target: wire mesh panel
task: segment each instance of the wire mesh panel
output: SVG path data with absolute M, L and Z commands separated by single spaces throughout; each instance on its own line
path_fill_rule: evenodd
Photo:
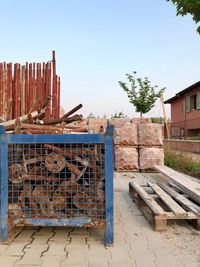
M 52 226 L 86 226 L 105 227 L 107 244 L 113 244 L 113 137 L 113 126 L 108 126 L 105 135 L 101 134 L 58 134 L 54 135 L 46 134 L 25 135 L 21 134 L 11 135 L 6 135 L 4 128 L 0 125 L 0 151 L 1 155 L 0 162 L 0 238 L 5 241 L 8 237 L 8 225 L 29 225 Z
M 8 146 L 8 189 L 9 219 L 13 220 L 21 218 L 72 218 L 89 217 L 94 220 L 105 219 L 105 199 L 104 166 L 104 144 L 48 144 L 13 144 Z

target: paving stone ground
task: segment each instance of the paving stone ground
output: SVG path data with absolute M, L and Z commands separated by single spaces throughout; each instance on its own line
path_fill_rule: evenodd
M 115 179 L 115 242 L 113 247 L 106 248 L 104 245 L 104 231 L 100 229 L 80 228 L 31 228 L 15 229 L 18 233 L 10 245 L 0 245 L 0 267 L 8 267 L 21 266 L 34 267 L 38 266 L 45 267 L 148 267 L 200 267 L 200 234 L 184 221 L 179 224 L 173 223 L 169 225 L 167 232 L 163 233 L 154 232 L 135 204 L 130 198 L 128 194 L 128 183 L 133 177 L 141 183 L 145 181 L 146 175 L 122 174 L 117 173 Z

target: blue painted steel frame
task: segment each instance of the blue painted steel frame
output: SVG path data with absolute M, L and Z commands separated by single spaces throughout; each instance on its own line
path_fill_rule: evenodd
M 106 244 L 108 245 L 112 245 L 113 243 L 114 234 L 113 224 L 114 226 L 113 219 L 113 173 L 114 169 L 113 164 L 114 159 L 113 154 L 113 129 L 114 129 L 113 125 L 109 125 L 107 128 L 105 136 L 105 185 L 106 212 Z
M 6 240 L 8 237 L 8 228 L 7 224 L 8 216 L 8 144 L 52 143 L 105 143 L 105 190 L 106 212 L 106 244 L 110 246 L 113 242 L 113 126 L 109 125 L 106 130 L 106 134 L 78 134 L 58 135 L 60 134 L 52 135 L 45 134 L 25 135 L 20 134 L 14 135 L 6 135 L 4 128 L 0 125 L 0 156 L 1 154 L 0 163 L 0 185 L 1 189 L 0 194 L 0 236 L 2 240 Z M 77 226 L 79 227 L 90 224 L 91 220 L 87 218 L 79 218 L 77 219 L 63 219 L 59 220 L 53 219 L 26 219 L 25 222 L 31 225 L 52 226 Z
M 8 156 L 7 158 L 8 153 L 8 149 L 7 140 L 4 128 L 0 125 L 0 191 L 0 235 L 2 240 L 4 240 L 8 239 L 8 227 L 7 223 L 8 215 Z

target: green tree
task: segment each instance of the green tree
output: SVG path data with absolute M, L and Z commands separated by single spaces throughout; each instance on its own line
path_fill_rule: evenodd
M 136 108 L 136 112 L 140 112 L 140 113 L 141 118 L 143 113 L 144 114 L 151 110 L 155 105 L 156 100 L 162 95 L 165 89 L 165 88 L 160 89 L 158 92 L 154 91 L 158 88 L 157 84 L 156 86 L 152 86 L 151 83 L 147 77 L 143 78 L 141 78 L 137 76 L 137 72 L 133 72 L 133 74 L 126 74 L 128 81 L 130 84 L 130 89 L 125 82 L 119 81 L 119 84 L 122 88 L 127 94 L 129 99 L 129 102 L 135 106 Z
M 164 123 L 164 118 L 162 117 L 151 117 L 151 122 L 154 123 Z
M 166 1 L 171 2 L 176 6 L 177 14 L 177 15 L 181 15 L 183 16 L 189 14 L 191 15 L 193 19 L 196 23 L 200 22 L 200 1 L 198 0 L 168 0 Z M 200 35 L 200 26 L 198 26 L 197 31 Z
M 119 111 L 121 112 L 115 112 L 112 116 L 111 114 L 111 119 L 114 118 L 127 118 L 127 114 L 126 116 L 123 111 Z

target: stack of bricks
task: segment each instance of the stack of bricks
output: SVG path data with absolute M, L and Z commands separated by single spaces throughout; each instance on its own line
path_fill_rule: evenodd
M 164 163 L 163 141 L 162 130 L 162 125 L 150 123 L 146 120 L 141 121 L 137 119 L 132 119 L 131 121 L 127 119 L 115 119 L 110 122 L 115 126 L 114 133 L 115 159 L 115 167 L 116 171 L 133 171 L 147 171 L 152 170 L 154 165 L 163 165 Z
M 162 130 L 162 125 L 160 124 L 151 123 L 149 118 L 135 118 L 131 119 L 125 118 L 114 118 L 110 120 L 109 124 L 114 125 L 114 141 L 115 163 L 115 170 L 117 171 L 126 172 L 128 171 L 132 172 L 141 171 L 143 172 L 152 170 L 154 165 L 164 165 L 163 137 Z M 93 133 L 105 133 L 108 122 L 107 118 L 89 118 L 80 123 L 88 128 L 88 132 Z
M 149 123 L 145 124 L 138 124 L 138 131 L 139 157 L 138 155 L 139 163 L 139 167 L 141 171 L 147 171 L 152 170 L 153 166 L 156 165 L 163 165 L 164 163 L 164 156 L 163 143 L 162 126 L 161 124 Z
M 127 119 L 114 119 L 110 122 L 115 126 L 114 131 L 114 135 L 115 157 L 115 169 L 118 171 L 136 171 L 139 169 L 138 160 L 138 133 L 137 124 L 129 122 L 131 121 Z
M 89 118 L 87 122 L 88 126 L 88 131 L 91 133 L 105 133 L 107 125 L 108 125 L 108 120 L 105 118 Z

